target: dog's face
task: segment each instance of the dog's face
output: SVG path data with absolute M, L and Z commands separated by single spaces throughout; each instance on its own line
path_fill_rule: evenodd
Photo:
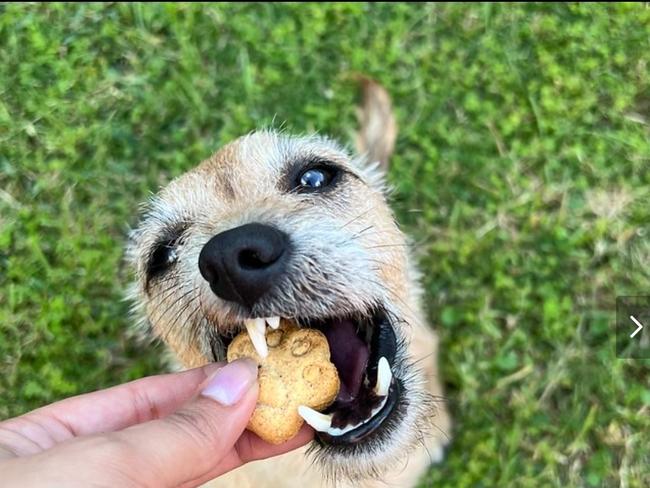
M 327 411 L 330 426 L 319 423 L 315 449 L 329 475 L 356 478 L 376 476 L 398 459 L 423 435 L 422 426 L 428 424 L 429 406 L 419 373 L 411 364 L 406 345 L 410 323 L 417 319 L 417 289 L 408 259 L 405 239 L 399 230 L 384 197 L 381 178 L 377 170 L 353 159 L 332 141 L 318 137 L 290 137 L 272 132 L 260 132 L 238 139 L 193 170 L 173 181 L 154 198 L 138 229 L 133 232 L 129 255 L 138 277 L 132 294 L 151 334 L 163 340 L 186 367 L 225 359 L 226 347 L 233 335 L 256 322 L 250 319 L 284 317 L 325 332 L 343 386 L 336 401 Z

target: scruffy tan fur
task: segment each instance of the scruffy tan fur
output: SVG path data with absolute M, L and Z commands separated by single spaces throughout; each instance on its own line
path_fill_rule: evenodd
M 400 344 L 392 375 L 403 382 L 403 398 L 393 424 L 378 437 L 349 449 L 311 446 L 269 460 L 252 463 L 214 481 L 212 486 L 244 488 L 268 486 L 279 487 L 413 487 L 429 465 L 442 459 L 444 446 L 449 442 L 450 425 L 437 370 L 437 338 L 422 312 L 420 279 L 408 252 L 408 243 L 398 227 L 386 202 L 382 170 L 392 152 L 396 131 L 388 94 L 377 84 L 367 80 L 360 115 L 361 126 L 357 147 L 366 153 L 353 157 L 331 140 L 317 136 L 292 137 L 273 131 L 260 131 L 235 140 L 193 170 L 173 181 L 152 200 L 138 228 L 133 232 L 128 255 L 138 277 L 131 293 L 146 334 L 163 340 L 183 367 L 193 367 L 224 358 L 225 352 L 218 333 L 241 330 L 244 317 L 323 317 L 367 311 L 379 303 L 389 314 Z M 198 256 L 204 244 L 215 234 L 254 221 L 276 226 L 294 239 L 296 257 L 279 292 L 261 301 L 249 312 L 214 295 L 198 271 Z M 300 194 L 282 189 L 288 166 L 313 157 L 337 163 L 346 173 L 333 192 L 324 195 Z M 173 263 L 164 274 L 151 279 L 147 275 L 147 263 L 153 249 L 170 234 L 179 236 L 169 244 L 173 249 Z

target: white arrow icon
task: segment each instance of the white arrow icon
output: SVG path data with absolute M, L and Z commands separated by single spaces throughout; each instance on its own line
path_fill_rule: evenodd
M 630 315 L 630 319 L 634 322 L 635 325 L 637 325 L 637 329 L 630 335 L 630 338 L 634 338 L 640 330 L 644 327 L 634 316 Z

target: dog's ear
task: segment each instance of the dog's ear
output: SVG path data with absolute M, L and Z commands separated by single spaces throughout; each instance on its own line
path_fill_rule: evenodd
M 378 163 L 382 170 L 387 171 L 390 157 L 393 152 L 398 129 L 392 109 L 391 100 L 386 90 L 378 83 L 366 77 L 358 76 L 361 88 L 361 102 L 357 109 L 357 115 L 360 127 L 356 140 L 356 147 L 359 154 L 366 155 L 368 163 Z

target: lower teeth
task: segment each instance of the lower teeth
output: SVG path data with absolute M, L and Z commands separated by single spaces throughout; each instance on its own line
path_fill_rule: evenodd
M 307 406 L 300 406 L 298 409 L 300 416 L 313 428 L 317 431 L 326 433 L 332 436 L 340 436 L 358 428 L 368 422 L 383 409 L 388 399 L 388 393 L 392 380 L 392 373 L 388 362 L 385 357 L 381 357 L 378 364 L 377 381 L 374 390 L 375 394 L 382 399 L 378 406 L 373 408 L 368 418 L 355 425 L 347 425 L 341 428 L 337 427 L 332 427 L 333 414 L 325 414 L 318 412 Z
M 376 414 L 380 412 L 385 405 L 389 397 L 385 396 L 379 405 L 372 410 L 369 417 L 363 421 L 355 425 L 348 425 L 342 428 L 330 427 L 324 432 L 332 436 L 340 436 L 358 428 L 370 421 Z

